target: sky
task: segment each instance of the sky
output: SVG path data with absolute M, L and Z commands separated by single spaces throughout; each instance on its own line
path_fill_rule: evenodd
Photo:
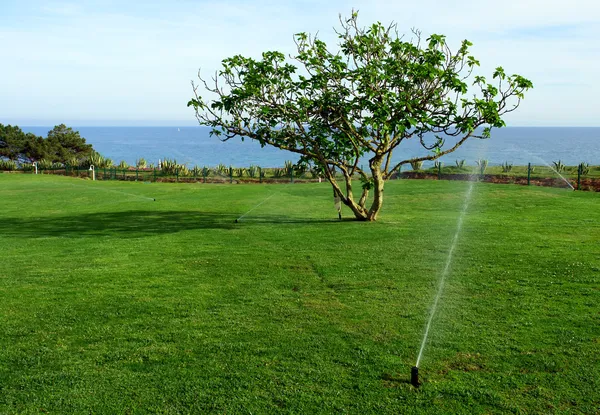
M 417 28 L 426 36 L 432 33 L 445 34 L 450 45 L 455 47 L 465 38 L 474 43 L 472 53 L 481 63 L 480 74 L 490 77 L 495 66 L 503 66 L 507 73 L 518 73 L 533 81 L 535 88 L 528 92 L 519 109 L 505 118 L 509 126 L 600 126 L 600 70 L 600 0 L 505 0 L 501 2 L 484 0 L 407 1 L 283 0 L 211 0 L 147 0 L 143 1 L 101 0 L 58 1 L 46 0 L 0 0 L 0 123 L 27 126 L 65 124 L 76 126 L 101 125 L 159 125 L 184 126 L 197 124 L 192 110 L 185 105 L 193 95 L 190 82 L 197 79 L 198 69 L 208 78 L 218 69 L 221 60 L 235 54 L 257 57 L 265 50 L 276 50 L 289 54 L 294 54 L 293 34 L 300 32 L 316 33 L 334 50 L 336 42 L 334 27 L 338 25 L 338 14 L 349 16 L 353 9 L 359 10 L 359 23 L 364 26 L 380 21 L 385 24 L 396 22 L 401 33 L 410 34 L 411 28 Z

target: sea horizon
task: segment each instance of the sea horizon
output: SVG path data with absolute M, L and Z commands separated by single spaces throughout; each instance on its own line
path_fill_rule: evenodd
M 210 137 L 210 128 L 198 125 L 192 126 L 175 125 L 171 126 L 77 126 L 73 127 L 100 153 L 118 163 L 122 160 L 133 166 L 140 157 L 155 165 L 161 159 L 169 158 L 190 166 L 214 166 L 221 164 L 243 167 L 258 165 L 265 167 L 280 167 L 288 160 L 296 162 L 299 156 L 295 153 L 270 147 L 261 148 L 259 143 L 250 139 L 234 138 L 224 143 L 216 137 Z M 491 138 L 486 140 L 470 139 L 456 151 L 439 159 L 446 165 L 453 165 L 456 160 L 466 160 L 466 164 L 474 164 L 477 159 L 487 159 L 492 166 L 508 162 L 515 165 L 538 164 L 549 164 L 560 159 L 566 165 L 574 165 L 584 162 L 594 165 L 600 165 L 600 127 L 508 126 L 500 129 L 493 129 Z M 392 161 L 397 162 L 404 159 L 427 154 L 414 138 L 398 146 Z M 45 137 L 54 126 L 21 126 L 21 130 Z M 450 140 L 445 147 L 452 145 Z

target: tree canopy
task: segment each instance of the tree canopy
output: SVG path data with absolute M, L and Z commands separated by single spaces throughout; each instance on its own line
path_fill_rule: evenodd
M 491 81 L 473 72 L 480 63 L 468 52 L 472 44 L 465 39 L 454 53 L 443 35 L 433 34 L 424 41 L 420 32 L 414 30 L 409 40 L 399 35 L 395 23 L 385 26 L 378 22 L 366 28 L 358 27 L 358 13 L 354 12 L 348 20 L 340 18 L 338 51 L 331 51 L 323 41 L 306 33 L 298 33 L 294 37 L 298 53 L 291 58 L 299 67 L 288 61 L 283 53 L 274 51 L 264 52 L 259 60 L 238 55 L 222 60 L 222 66 L 210 84 L 199 75 L 200 84 L 193 83 L 194 96 L 187 104 L 194 108 L 199 123 L 212 128 L 211 133 L 226 141 L 237 136 L 300 154 L 300 162 L 317 166 L 333 186 L 334 192 L 359 220 L 376 220 L 383 203 L 384 183 L 405 164 L 417 161 L 434 160 L 457 149 L 469 138 L 489 139 L 492 129 L 506 126 L 502 116 L 518 108 L 525 91 L 533 87 L 531 81 L 519 75 L 507 75 L 501 66 L 495 69 Z M 393 162 L 392 155 L 403 142 L 410 139 L 417 140 L 427 151 L 425 155 Z M 362 184 L 360 197 L 356 201 L 353 191 L 353 180 L 358 176 Z M 335 174 L 336 168 L 342 172 L 344 179 L 341 185 Z M 363 169 L 358 161 L 368 157 L 368 168 Z M 200 95 L 200 86 L 210 95 L 205 99 Z M 371 189 L 374 196 L 367 207 Z
M 92 145 L 86 143 L 85 138 L 81 137 L 79 132 L 63 124 L 54 127 L 48 134 L 47 139 L 31 133 L 24 133 L 18 126 L 4 125 L 0 124 L 0 158 L 4 158 L 15 161 L 26 162 L 31 162 L 43 160 L 54 162 L 72 164 L 88 157 L 93 153 Z

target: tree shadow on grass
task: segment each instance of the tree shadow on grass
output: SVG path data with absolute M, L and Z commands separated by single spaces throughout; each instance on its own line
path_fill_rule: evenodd
M 61 216 L 0 218 L 0 235 L 25 238 L 38 237 L 76 237 L 99 236 L 136 237 L 157 234 L 166 234 L 189 230 L 206 229 L 231 229 L 235 228 L 234 216 L 225 214 L 193 211 L 154 211 L 137 210 L 131 211 L 89 213 Z
M 63 216 L 0 218 L 0 236 L 29 238 L 36 237 L 68 237 L 73 238 L 95 236 L 117 236 L 122 238 L 173 233 L 190 230 L 207 229 L 217 229 L 230 230 L 247 226 L 286 224 L 339 223 L 339 220 L 325 220 L 305 218 L 296 218 L 278 215 L 243 218 L 239 223 L 235 223 L 236 215 L 210 212 L 188 211 L 156 211 L 137 210 L 131 211 L 87 213 Z

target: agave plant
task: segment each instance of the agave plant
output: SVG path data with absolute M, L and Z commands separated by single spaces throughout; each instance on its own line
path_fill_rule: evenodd
M 176 174 L 177 169 L 178 165 L 176 160 L 174 159 L 168 159 L 166 158 L 162 161 L 161 166 L 161 172 L 166 175 L 172 175 Z
M 188 176 L 190 175 L 190 171 L 188 167 L 186 165 L 182 164 L 178 164 L 177 166 L 176 164 L 176 174 L 178 174 L 180 176 Z
M 217 165 L 217 166 L 215 169 L 218 174 L 224 175 L 228 175 L 229 173 L 229 167 L 221 163 Z
M 441 169 L 443 166 L 443 162 L 442 162 L 438 160 L 437 159 L 434 163 L 434 168 L 437 169 Z
M 0 170 L 7 171 L 12 171 L 17 170 L 17 165 L 15 161 L 11 160 L 0 160 Z
M 582 175 L 586 175 L 588 174 L 590 170 L 589 165 L 588 163 L 583 162 L 578 165 L 578 171 L 580 171 Z
M 556 172 L 560 173 L 564 171 L 565 167 L 565 165 L 560 161 L 562 160 L 557 160 L 559 161 L 553 162 L 554 168 L 556 171 Z
M 284 170 L 285 175 L 289 176 L 293 174 L 294 170 L 294 165 L 291 161 L 287 160 L 288 161 L 285 161 L 283 170 Z
M 193 176 L 196 177 L 200 176 L 202 173 L 202 169 L 196 165 L 190 171 Z
M 20 165 L 20 169 L 23 171 L 34 171 L 34 168 L 33 163 L 21 163 Z M 1 168 L 0 168 L 1 171 L 3 169 Z M 0 162 L 1 164 L 1 160 Z
M 119 163 L 118 168 L 122 169 L 126 169 L 130 167 L 129 166 L 127 162 L 123 160 Z
M 286 172 L 285 168 L 274 168 L 273 171 L 273 177 L 276 178 L 280 178 L 285 177 L 287 172 Z
M 75 157 L 72 157 L 68 159 L 67 158 L 66 163 L 67 165 L 73 167 L 78 167 L 80 164 L 80 160 Z
M 461 160 L 457 160 L 455 161 L 456 167 L 460 169 L 464 168 L 465 162 L 465 160 L 463 159 Z
M 254 178 L 257 176 L 259 167 L 251 164 L 247 170 L 248 177 L 253 178 Z
M 209 167 L 205 166 L 202 169 L 202 173 L 203 177 L 206 177 L 210 175 L 211 169 Z
M 413 171 L 419 171 L 421 170 L 423 165 L 423 161 L 411 161 L 410 164 Z
M 141 159 L 136 160 L 136 167 L 139 169 L 145 169 L 147 166 L 147 161 L 143 158 L 139 158 Z
M 501 165 L 502 169 L 503 172 L 506 173 L 511 172 L 513 167 L 513 164 L 508 164 L 510 163 L 506 162 Z
M 484 159 L 479 159 L 475 161 L 478 168 L 480 174 L 484 174 L 486 169 L 488 165 L 488 160 Z
M 233 175 L 237 177 L 243 177 L 246 173 L 246 169 L 244 168 L 235 168 L 233 172 Z
M 51 169 L 54 167 L 54 163 L 51 161 L 46 159 L 42 159 L 37 162 L 38 164 L 38 168 L 45 169 Z

